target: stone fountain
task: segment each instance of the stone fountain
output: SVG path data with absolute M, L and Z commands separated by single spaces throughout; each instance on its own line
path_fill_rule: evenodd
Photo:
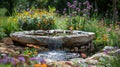
M 19 42 L 19 43 L 28 44 L 32 44 L 43 45 L 52 46 L 52 49 L 57 48 L 64 46 L 68 47 L 73 46 L 80 46 L 86 44 L 90 42 L 95 38 L 95 34 L 91 32 L 87 32 L 75 30 L 71 31 L 72 30 L 39 30 L 35 31 L 26 31 L 11 33 L 10 36 L 13 40 Z
M 70 31 L 72 30 L 37 30 L 35 31 L 26 31 L 11 33 L 10 36 L 12 39 L 13 40 L 20 43 L 25 44 L 35 44 L 41 46 L 48 46 L 49 49 L 53 51 L 48 51 L 46 52 L 44 51 L 38 54 L 39 55 L 35 58 L 53 59 L 52 60 L 60 61 L 67 60 L 71 58 L 81 57 L 80 56 L 80 54 L 79 53 L 75 53 L 67 52 L 64 50 L 58 50 L 60 51 L 54 50 L 62 47 L 79 47 L 83 45 L 85 45 L 91 43 L 91 41 L 95 38 L 95 34 L 91 32 L 87 32 L 75 30 Z M 84 49 L 87 47 L 83 48 Z M 89 47 L 90 49 L 90 46 Z

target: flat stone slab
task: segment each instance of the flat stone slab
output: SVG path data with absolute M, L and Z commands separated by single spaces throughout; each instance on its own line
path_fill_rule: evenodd
M 87 32 L 75 30 L 71 31 L 72 30 L 45 30 L 47 31 L 43 30 L 38 30 L 36 31 L 24 31 L 12 33 L 11 32 L 10 36 L 12 39 L 13 40 L 19 42 L 19 43 L 28 44 L 30 43 L 31 44 L 45 45 L 57 47 L 66 46 L 79 46 L 83 44 L 85 44 L 91 41 L 95 38 L 95 33 L 91 32 Z

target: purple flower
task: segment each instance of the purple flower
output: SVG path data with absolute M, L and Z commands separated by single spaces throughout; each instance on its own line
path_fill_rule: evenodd
M 47 62 L 43 59 L 41 59 L 40 61 L 41 63 L 45 63 Z
M 34 58 L 30 58 L 31 61 L 32 59 L 32 61 L 37 59 L 33 57 Z
M 59 10 L 56 10 L 57 13 L 59 13 Z
M 80 12 L 80 8 L 76 8 L 77 11 Z
M 2 63 L 2 59 L 0 59 L 0 63 Z
M 90 2 L 86 1 L 82 4 L 86 5 L 84 4 L 90 4 L 88 3 Z
M 82 12 L 86 12 L 87 10 L 88 9 L 83 9 Z
M 79 1 L 78 6 L 81 6 L 82 3 L 80 2 Z
M 91 67 L 89 64 L 88 67 Z
M 19 57 L 17 58 L 23 62 L 25 62 L 25 58 L 23 57 Z
M 98 10 L 99 9 L 95 9 L 94 12 L 97 12 Z
M 3 61 L 4 64 L 5 62 L 5 64 L 9 62 L 9 59 L 7 58 L 5 58 L 1 61 Z
M 65 11 L 68 9 L 64 8 L 64 12 Z
M 89 7 L 88 5 L 87 9 L 91 9 L 90 5 Z
M 77 4 L 77 1 L 75 0 L 72 2 L 75 4 Z
M 77 7 L 73 4 L 72 3 L 71 8 L 75 9 L 73 8 L 75 8 Z
M 69 2 L 67 2 L 67 6 L 70 7 L 71 5 L 71 3 Z
M 10 62 L 14 65 L 16 65 L 16 63 L 15 58 L 11 58 Z
M 104 50 L 104 51 L 107 55 L 108 51 L 108 50 Z

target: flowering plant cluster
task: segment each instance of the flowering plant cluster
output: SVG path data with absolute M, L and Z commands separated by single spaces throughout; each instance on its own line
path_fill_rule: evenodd
M 41 66 L 39 67 L 45 66 L 46 67 L 46 61 L 44 59 L 40 58 L 30 57 L 22 55 L 17 55 L 13 56 L 15 55 L 11 56 L 10 56 L 6 54 L 1 54 L 0 57 L 0 67 L 35 67 L 36 64 L 39 64 L 40 66 L 39 62 L 40 64 L 41 62 Z
M 85 21 L 86 23 L 88 18 L 89 18 L 90 13 L 92 9 L 92 6 L 89 1 L 81 2 L 76 1 L 78 0 L 74 0 L 73 3 L 69 2 L 67 2 L 67 8 L 64 8 L 63 13 L 66 17 L 67 15 L 67 23 L 68 21 L 67 25 L 67 29 L 74 30 L 72 29 L 77 30 L 83 30 L 85 23 Z M 67 12 L 68 10 L 68 14 Z
M 35 30 L 40 29 L 44 30 L 53 29 L 56 27 L 55 24 L 54 20 L 56 20 L 54 18 L 55 14 L 51 12 L 48 12 L 44 10 L 32 10 L 28 11 L 23 11 L 22 13 L 18 13 L 18 21 L 19 25 L 22 30 Z

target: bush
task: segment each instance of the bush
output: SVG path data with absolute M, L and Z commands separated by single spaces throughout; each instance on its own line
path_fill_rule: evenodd
M 120 37 L 119 31 L 120 32 L 119 30 L 116 30 L 120 28 L 116 25 L 115 24 L 115 29 L 112 23 L 110 26 L 107 26 L 104 22 L 104 20 L 99 21 L 99 20 L 94 18 L 90 20 L 85 24 L 84 29 L 86 31 L 95 32 L 96 36 L 96 40 L 95 38 L 94 43 L 96 45 L 107 46 L 105 45 L 115 46 L 119 46 L 120 47 L 119 43 L 120 43 L 119 37 Z
M 19 25 L 22 30 L 36 30 L 40 29 L 44 30 L 55 29 L 56 28 L 55 21 L 54 23 L 55 19 L 54 16 L 56 15 L 52 12 L 48 12 L 44 10 L 31 10 L 29 11 L 23 11 L 22 13 L 18 13 L 18 23 Z

